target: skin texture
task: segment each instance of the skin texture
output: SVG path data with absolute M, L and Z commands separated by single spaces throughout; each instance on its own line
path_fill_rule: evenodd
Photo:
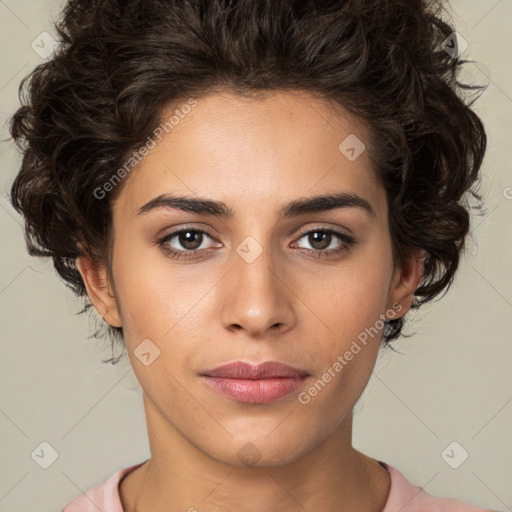
M 378 184 L 368 150 L 350 162 L 337 147 L 351 133 L 369 145 L 369 138 L 363 125 L 354 116 L 337 114 L 328 103 L 305 93 L 282 91 L 251 100 L 225 91 L 198 98 L 198 105 L 156 145 L 127 179 L 114 206 L 113 283 L 109 280 L 104 266 L 94 267 L 85 256 L 76 260 L 93 304 L 108 324 L 123 327 L 130 360 L 142 389 L 151 453 L 150 460 L 125 478 L 119 486 L 125 511 L 199 510 L 298 511 L 360 510 L 381 512 L 389 492 L 389 474 L 378 463 L 351 447 L 352 409 L 366 387 L 378 355 L 381 331 L 307 404 L 298 402 L 298 393 L 308 389 L 349 348 L 353 340 L 397 303 L 400 317 L 408 311 L 421 277 L 421 253 L 401 269 L 393 264 L 385 190 Z M 254 363 L 275 359 L 307 371 L 311 375 L 305 386 L 275 402 L 253 405 L 236 402 L 210 389 L 199 375 L 201 371 L 238 359 Z M 286 203 L 299 198 L 338 192 L 352 192 L 368 200 L 375 212 L 374 217 L 355 207 L 306 214 L 282 220 L 276 212 Z M 164 192 L 224 201 L 236 214 L 228 219 L 164 208 L 137 216 L 137 208 Z M 171 259 L 154 240 L 184 227 L 209 230 L 193 247 L 203 251 L 189 259 Z M 344 254 L 317 258 L 323 247 L 304 232 L 335 228 L 357 240 Z M 145 338 L 157 346 L 161 354 L 147 367 L 133 353 Z M 250 235 L 264 251 L 249 264 L 235 250 Z M 259 458 L 254 465 L 247 465 L 242 455 L 249 442 L 256 447 Z M 187 249 L 176 236 L 166 244 L 180 251 Z M 334 236 L 325 252 L 345 244 Z

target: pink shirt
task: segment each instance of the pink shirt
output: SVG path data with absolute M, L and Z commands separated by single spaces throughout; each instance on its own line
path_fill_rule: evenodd
M 390 473 L 391 481 L 390 490 L 386 504 L 382 512 L 499 512 L 494 510 L 480 508 L 459 500 L 450 498 L 440 498 L 432 496 L 426 492 L 420 487 L 411 485 L 398 470 L 386 463 L 378 461 Z M 138 464 L 124 468 L 115 473 L 103 483 L 89 489 L 85 494 L 74 499 L 65 506 L 62 512 L 99 512 L 124 512 L 121 504 L 118 487 L 121 479 L 131 471 L 142 465 L 145 461 Z

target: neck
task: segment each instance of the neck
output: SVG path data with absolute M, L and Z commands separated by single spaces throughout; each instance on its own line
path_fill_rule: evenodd
M 239 511 L 241 507 L 248 512 L 267 510 L 277 510 L 289 512 L 302 512 L 306 510 L 346 512 L 356 510 L 381 512 L 386 502 L 390 486 L 389 473 L 373 459 L 354 449 L 351 444 L 352 424 L 352 412 L 347 416 L 331 436 L 311 450 L 284 464 L 253 466 L 228 464 L 212 457 L 193 444 L 167 422 L 154 408 L 153 404 L 144 396 L 150 446 L 152 455 L 148 461 L 124 478 L 119 486 L 123 509 L 127 512 L 156 512 L 174 510 L 200 512 L 204 510 L 224 512 Z

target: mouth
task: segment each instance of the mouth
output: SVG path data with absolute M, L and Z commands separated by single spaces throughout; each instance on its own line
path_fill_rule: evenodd
M 241 361 L 237 361 L 202 372 L 200 376 L 204 378 L 206 384 L 215 391 L 227 397 L 240 402 L 254 404 L 261 404 L 275 401 L 289 394 L 301 386 L 310 375 L 308 372 L 277 361 L 268 361 L 255 365 Z

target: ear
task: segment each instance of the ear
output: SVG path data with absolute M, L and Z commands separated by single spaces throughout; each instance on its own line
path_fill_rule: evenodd
M 421 280 L 424 266 L 425 254 L 425 250 L 419 249 L 406 260 L 403 268 L 400 268 L 397 264 L 394 270 L 388 295 L 388 300 L 387 309 L 391 308 L 393 304 L 399 303 L 402 306 L 399 310 L 401 314 L 396 317 L 398 318 L 404 315 L 410 308 L 414 298 L 414 293 Z
M 83 279 L 89 298 L 98 312 L 107 323 L 114 327 L 122 327 L 117 300 L 115 296 L 104 264 L 97 265 L 92 260 L 86 251 L 83 252 L 87 255 L 76 257 L 76 265 Z

